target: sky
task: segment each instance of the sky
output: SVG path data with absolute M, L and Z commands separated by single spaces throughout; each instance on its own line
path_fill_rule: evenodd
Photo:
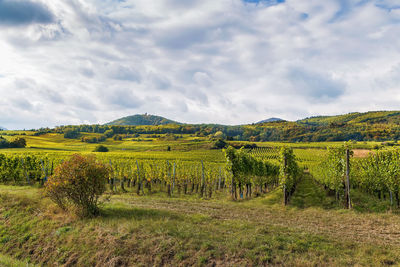
M 329 115 L 376 110 L 400 110 L 400 2 L 396 0 L 171 0 L 0 0 L 0 125 L 9 129 L 26 129 L 74 124 L 101 124 L 124 116 L 147 113 L 159 115 L 181 122 L 196 123 L 246 124 L 272 117 L 294 120 L 317 115 Z

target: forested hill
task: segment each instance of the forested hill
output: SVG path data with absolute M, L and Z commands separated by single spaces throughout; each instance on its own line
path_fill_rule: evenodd
M 314 126 L 325 126 L 329 125 L 332 126 L 336 125 L 353 124 L 391 124 L 400 125 L 400 111 L 374 111 L 370 112 L 362 113 L 356 112 L 343 115 L 331 116 L 319 116 L 303 119 L 296 122 L 303 124 Z
M 143 114 L 143 115 L 138 114 L 136 115 L 129 116 L 115 120 L 104 125 L 134 125 L 132 126 L 139 125 L 157 125 L 176 124 L 180 124 L 179 122 L 173 121 L 160 116 L 151 115 L 147 114 Z
M 68 133 L 67 136 L 80 136 L 80 133 L 99 133 L 104 135 L 100 140 L 117 135 L 133 135 L 146 134 L 159 136 L 160 135 L 169 134 L 177 138 L 178 135 L 189 134 L 197 137 L 218 138 L 224 138 L 228 140 L 235 140 L 256 142 L 259 141 L 282 141 L 295 142 L 330 141 L 345 141 L 349 140 L 364 141 L 379 141 L 400 140 L 400 111 L 376 111 L 378 112 L 356 113 L 350 113 L 345 115 L 312 117 L 297 121 L 277 121 L 233 126 L 210 124 L 181 124 L 161 117 L 150 115 L 137 115 L 114 121 L 105 125 L 93 125 L 63 126 L 52 129 L 42 129 L 36 134 L 41 134 L 50 132 L 63 133 Z

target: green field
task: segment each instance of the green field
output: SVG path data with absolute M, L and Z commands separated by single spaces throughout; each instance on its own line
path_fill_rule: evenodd
M 150 135 L 142 135 L 137 138 L 125 138 L 121 141 L 116 141 L 111 138 L 101 143 L 111 149 L 106 155 L 142 159 L 179 160 L 198 161 L 202 160 L 212 162 L 226 162 L 221 150 L 214 149 L 210 149 L 214 141 L 207 138 L 195 137 L 188 135 L 184 135 L 179 139 L 175 141 L 167 140 L 163 140 L 147 137 Z M 17 137 L 22 137 L 26 139 L 28 147 L 19 149 L 1 149 L 0 153 L 7 154 L 23 154 L 58 155 L 64 157 L 76 153 L 91 153 L 98 144 L 90 144 L 82 142 L 78 139 L 65 139 L 62 134 L 51 133 L 39 136 L 32 136 L 34 132 L 2 131 L 5 133 L 19 134 L 24 133 L 27 135 L 2 136 L 7 139 L 11 140 Z M 289 146 L 293 148 L 300 161 L 312 161 L 325 154 L 327 146 L 340 146 L 344 142 L 321 142 L 299 143 L 269 142 L 248 142 L 244 141 L 239 143 L 244 144 L 256 144 L 259 148 L 268 147 L 278 149 L 283 146 Z M 356 142 L 353 148 L 362 149 L 371 149 L 375 146 L 381 144 L 380 142 Z M 172 151 L 166 151 L 169 146 Z M 95 134 L 83 134 L 86 135 L 97 135 Z M 234 144 L 239 142 L 230 142 Z

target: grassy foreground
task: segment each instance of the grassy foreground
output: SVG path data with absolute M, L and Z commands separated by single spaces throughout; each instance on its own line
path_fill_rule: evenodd
M 28 262 L 24 261 L 19 261 L 12 258 L 8 256 L 2 255 L 0 253 L 0 266 L 5 267 L 34 267 L 37 265 L 29 264 Z
M 138 197 L 133 194 L 113 195 L 102 206 L 102 215 L 93 219 L 81 220 L 63 213 L 47 199 L 41 196 L 41 190 L 27 187 L 16 187 L 0 186 L 0 253 L 24 261 L 46 266 L 62 265 L 67 266 L 156 266 L 164 265 L 175 266 L 249 266 L 272 265 L 299 266 L 380 266 L 400 264 L 400 221 L 398 215 L 384 212 L 375 206 L 375 213 L 369 213 L 367 208 L 351 211 L 340 209 L 332 199 L 307 176 L 299 186 L 289 207 L 281 207 L 281 191 L 274 191 L 262 197 L 244 201 L 232 202 L 222 195 L 216 200 L 202 200 L 195 197 L 177 197 L 169 198 L 158 194 Z M 0 266 L 16 266 L 11 258 L 0 256 Z M 361 196 L 355 195 L 355 201 Z

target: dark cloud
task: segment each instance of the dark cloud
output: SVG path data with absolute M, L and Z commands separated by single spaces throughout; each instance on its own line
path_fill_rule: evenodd
M 191 1 L 183 0 L 167 0 L 166 3 L 167 6 L 173 8 L 181 8 L 185 9 L 192 8 L 196 7 L 201 1 L 202 0 L 189 0 Z
M 47 24 L 53 23 L 55 19 L 53 14 L 51 12 L 45 5 L 38 3 L 30 1 L 16 0 L 0 0 L 0 25 L 8 25 L 12 26 L 25 25 L 34 23 Z
M 62 95 L 58 92 L 54 90 L 51 90 L 47 88 L 43 89 L 42 88 L 41 93 L 42 95 L 53 103 L 61 104 L 64 103 L 64 99 Z
M 298 68 L 292 68 L 288 73 L 287 77 L 291 84 L 293 90 L 297 93 L 316 100 L 322 101 L 327 100 L 331 100 L 339 97 L 344 94 L 345 90 L 345 84 L 339 81 L 333 79 L 327 75 L 320 73 L 305 70 Z
M 16 79 L 15 79 L 14 83 L 17 89 L 25 89 L 32 88 L 36 86 L 36 81 L 30 78 L 18 78 Z
M 31 111 L 32 111 L 34 107 L 33 106 L 29 101 L 23 98 L 16 98 L 11 100 L 12 104 L 12 105 L 18 109 L 18 110 Z
M 87 97 L 81 95 L 79 96 L 75 96 L 72 98 L 72 102 L 71 102 L 75 108 L 87 110 L 92 111 L 92 110 L 96 110 L 98 109 L 96 105 Z
M 128 89 L 114 89 L 106 94 L 104 97 L 106 103 L 119 108 L 137 108 L 143 105 L 144 101 L 140 98 L 133 94 L 132 90 Z
M 86 77 L 91 78 L 95 77 L 93 76 L 95 75 L 93 70 L 89 68 L 83 68 L 85 67 L 79 69 L 80 74 L 81 74 Z
M 111 78 L 118 80 L 126 81 L 139 82 L 141 81 L 141 77 L 139 73 L 135 70 L 130 67 L 120 66 L 115 67 L 111 68 L 110 77 Z
M 284 1 L 286 0 L 241 0 L 246 3 L 250 3 L 261 4 L 259 3 L 266 5 L 276 5 L 282 3 L 286 2 Z
M 152 84 L 155 88 L 155 89 L 160 90 L 166 90 L 171 87 L 171 82 L 166 78 L 156 74 L 151 73 L 149 76 L 149 78 Z
M 179 27 L 167 30 L 162 32 L 156 39 L 158 44 L 166 48 L 175 50 L 184 49 L 196 44 L 200 44 L 206 41 L 211 34 L 211 30 L 206 27 L 200 26 L 187 26 L 183 27 Z

